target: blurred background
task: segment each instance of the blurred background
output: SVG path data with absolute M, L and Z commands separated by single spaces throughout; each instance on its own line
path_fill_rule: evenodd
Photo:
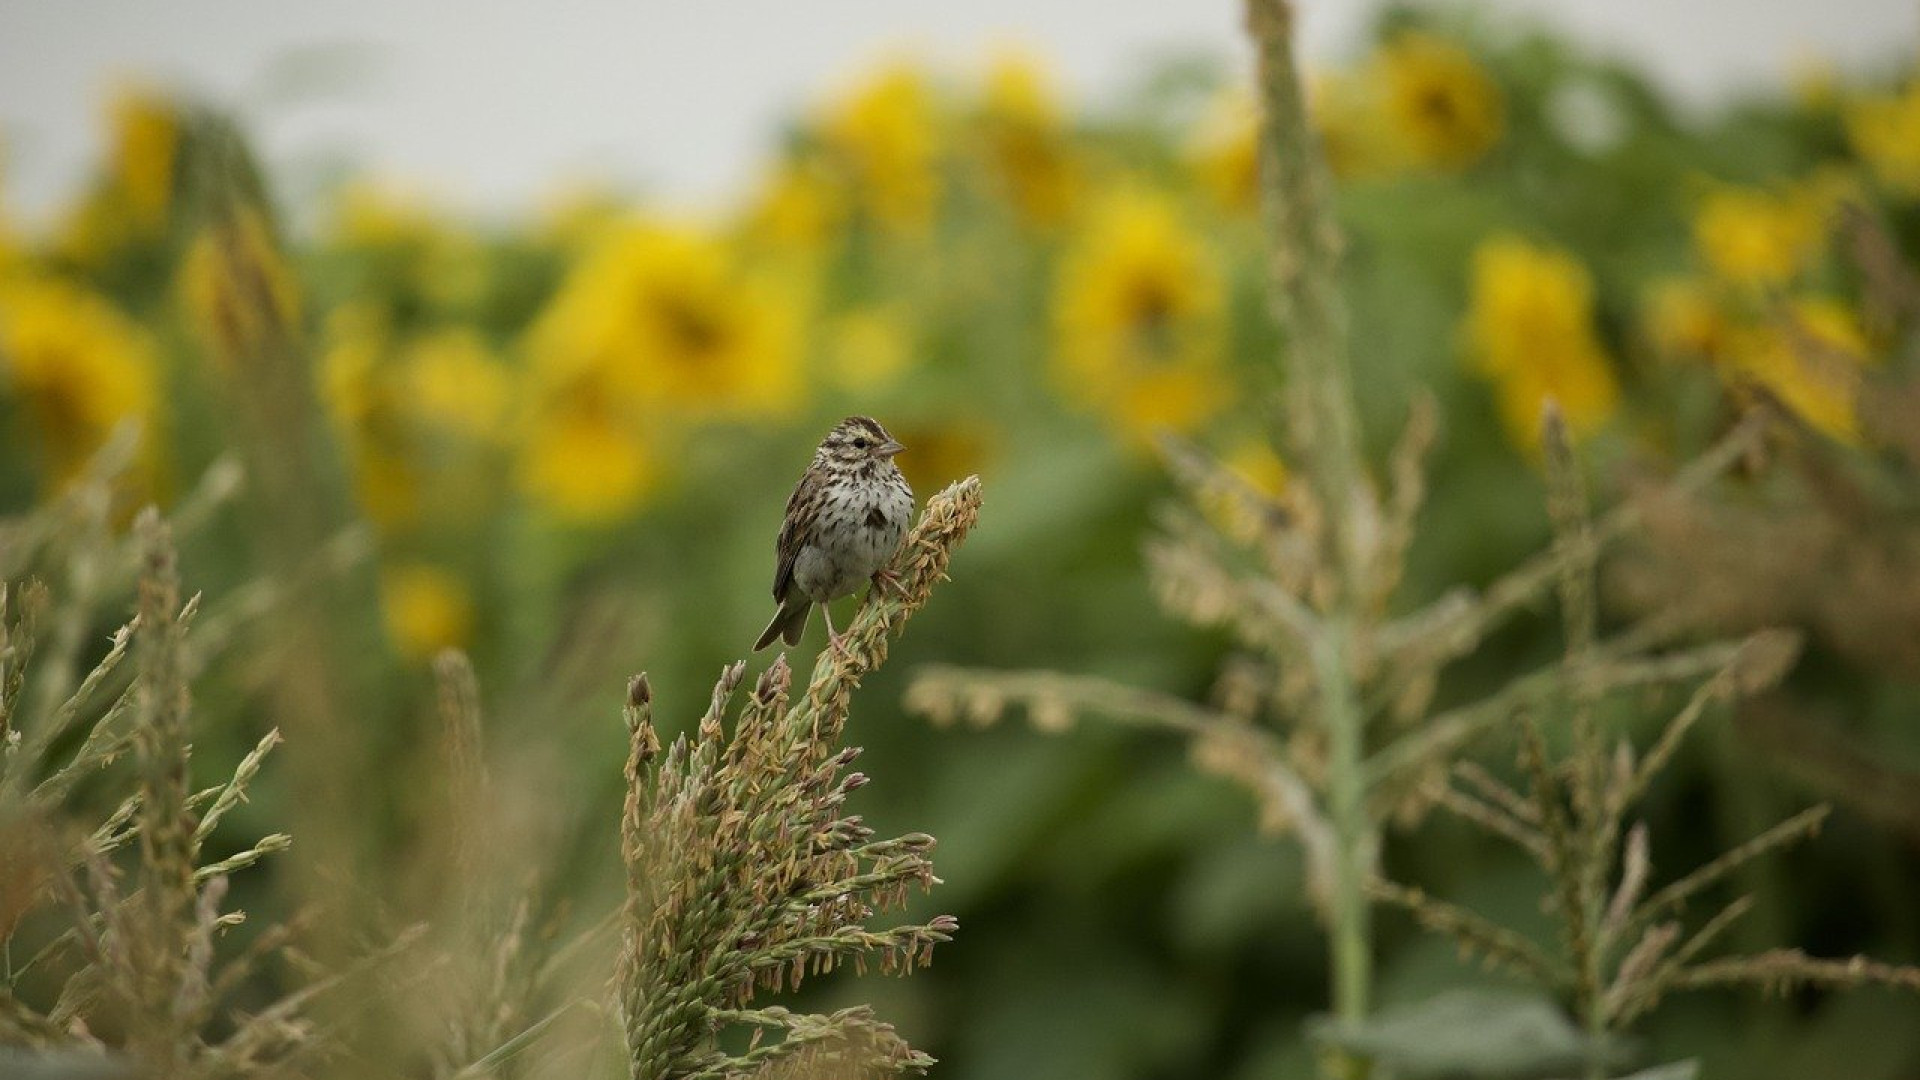
M 237 838 L 285 829 L 298 841 L 234 887 L 260 921 L 346 895 L 366 922 L 332 931 L 362 943 L 448 900 L 431 871 L 439 745 L 429 658 L 459 646 L 477 668 L 498 802 L 486 811 L 557 936 L 616 905 L 625 677 L 647 669 L 667 734 L 696 721 L 714 677 L 764 626 L 781 508 L 813 445 L 838 416 L 874 414 L 909 448 L 900 461 L 920 498 L 971 472 L 984 477 L 987 508 L 945 586 L 859 695 L 848 739 L 867 748 L 859 809 L 881 833 L 932 832 L 943 884 L 913 910 L 956 914 L 963 932 L 912 980 L 815 980 L 808 1006 L 869 1001 L 950 1078 L 1299 1076 L 1315 1067 L 1303 1025 L 1327 1006 L 1326 948 L 1291 840 L 1262 834 L 1244 793 L 1191 767 L 1179 742 L 1116 729 L 935 728 L 900 705 L 913 669 L 931 662 L 1100 674 L 1198 701 L 1219 694 L 1235 642 L 1159 612 L 1140 555 L 1170 485 L 1152 446 L 1161 431 L 1190 438 L 1275 497 L 1289 480 L 1271 439 L 1280 342 L 1265 307 L 1248 49 L 1232 4 L 549 5 L 533 14 L 404 4 L 112 3 L 0 7 L 0 515 L 56 506 L 128 419 L 139 423 L 101 528 L 119 530 L 136 504 L 189 505 L 228 461 L 245 467 L 245 488 L 182 535 L 182 576 L 209 601 L 260 596 L 265 618 L 208 660 L 195 691 L 195 766 L 218 778 L 275 725 L 289 740 L 223 827 Z M 1741 873 L 1758 902 L 1732 943 L 1920 961 L 1920 384 L 1915 378 L 1920 238 L 1920 8 L 1906 0 L 1693 4 L 1516 1 L 1448 6 L 1302 5 L 1311 113 L 1341 191 L 1366 448 L 1382 462 L 1422 390 L 1438 400 L 1442 434 L 1398 609 L 1488 581 L 1547 541 L 1537 416 L 1549 396 L 1564 408 L 1601 504 L 1615 503 L 1708 445 L 1757 397 L 1795 418 L 1793 445 L 1657 520 L 1603 566 L 1608 625 L 1662 612 L 1702 635 L 1791 626 L 1809 649 L 1783 687 L 1710 721 L 1648 798 L 1657 872 L 1675 874 L 1815 801 L 1837 807 L 1819 840 Z M 1920 1077 L 1915 998 L 1866 991 L 1682 996 L 1642 1025 L 1646 1060 L 1699 1057 L 1709 1076 Z M 1436 817 L 1392 835 L 1386 871 L 1545 934 L 1534 867 L 1487 836 Z M 128 584 L 12 534 L 8 579 L 46 578 L 95 656 L 129 609 Z M 1383 912 L 1378 995 L 1388 1005 L 1502 979 Z M 1438 700 L 1461 702 L 1558 654 L 1556 619 L 1538 611 L 1447 672 Z M 110 792 L 80 787 L 75 815 L 112 807 Z M 1504 768 L 1512 747 L 1495 737 L 1473 753 Z M 268 1000 L 281 973 L 242 986 L 242 1000 Z
M 807 101 L 832 90 L 883 56 L 905 53 L 959 68 L 979 67 L 994 47 L 1022 47 L 1043 58 L 1066 103 L 1109 107 L 1140 86 L 1142 71 L 1173 57 L 1207 58 L 1239 72 L 1249 62 L 1238 5 L 1225 2 L 1020 3 L 990 0 L 957 8 L 851 0 L 807 6 L 749 3 L 697 8 L 573 0 L 541 10 L 452 13 L 433 4 L 353 2 L 283 9 L 199 0 L 162 12 L 131 0 L 86 5 L 9 3 L 3 13 L 7 63 L 0 73 L 0 120 L 8 132 L 13 205 L 32 216 L 52 210 L 91 167 L 93 124 L 104 92 L 119 79 L 141 77 L 211 95 L 243 118 L 286 194 L 303 198 L 344 172 L 368 172 L 416 183 L 463 209 L 509 215 L 554 195 L 568 182 L 600 181 L 709 208 L 745 190 L 774 133 Z M 1779 82 L 1786 73 L 1821 60 L 1843 69 L 1880 64 L 1899 44 L 1920 38 L 1920 9 L 1902 0 L 1846 0 L 1816 7 L 1779 0 L 1677 5 L 1648 0 L 1496 0 L 1483 6 L 1487 17 L 1518 23 L 1544 20 L 1594 50 L 1632 62 L 1683 105 L 1707 108 Z M 1323 65 L 1349 56 L 1378 12 L 1375 3 L 1327 0 L 1301 9 L 1304 56 Z

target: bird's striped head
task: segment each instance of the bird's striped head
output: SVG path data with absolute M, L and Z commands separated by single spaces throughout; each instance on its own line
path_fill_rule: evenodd
M 874 460 L 885 460 L 903 451 L 904 447 L 889 434 L 880 423 L 870 417 L 857 415 L 848 417 L 837 424 L 821 443 L 816 452 L 815 459 L 851 464 Z

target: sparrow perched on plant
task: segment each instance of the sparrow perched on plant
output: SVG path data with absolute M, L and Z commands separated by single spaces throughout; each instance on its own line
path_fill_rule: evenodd
M 861 415 L 843 419 L 822 441 L 788 501 L 776 548 L 777 564 L 772 593 L 780 607 L 753 647 L 758 652 L 780 637 L 790 646 L 798 643 L 814 604 L 822 605 L 830 642 L 837 649 L 842 641 L 831 624 L 828 603 L 854 593 L 866 579 L 880 586 L 892 577 L 884 570 L 906 536 L 914 508 L 913 493 L 892 458 L 904 449 L 877 421 Z

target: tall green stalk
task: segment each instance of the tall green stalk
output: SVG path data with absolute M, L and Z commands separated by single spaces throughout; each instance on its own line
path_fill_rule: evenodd
M 1330 182 L 1307 120 L 1301 83 L 1292 53 L 1293 12 L 1286 0 L 1247 0 L 1247 23 L 1258 50 L 1262 110 L 1261 141 L 1262 187 L 1269 233 L 1268 251 L 1273 309 L 1287 340 L 1289 446 L 1325 519 L 1326 565 L 1332 569 L 1322 630 L 1313 647 L 1319 717 L 1327 732 L 1329 815 L 1335 838 L 1331 909 L 1333 1004 L 1338 1018 L 1359 1021 L 1369 1009 L 1372 944 L 1366 881 L 1375 872 L 1379 832 L 1366 807 L 1364 716 L 1350 654 L 1369 569 L 1355 513 L 1372 495 L 1361 460 L 1358 420 L 1351 390 L 1348 321 L 1340 280 L 1341 237 L 1330 207 Z
M 1349 626 L 1335 620 L 1314 649 L 1322 715 L 1327 727 L 1329 756 L 1328 810 L 1335 839 L 1333 885 L 1330 899 L 1332 1004 L 1338 1018 L 1357 1021 L 1366 1016 L 1370 1002 L 1372 951 L 1370 905 L 1365 886 L 1376 869 L 1380 832 L 1367 811 L 1364 772 L 1363 715 L 1357 701 L 1344 646 Z
M 1433 805 L 1435 782 L 1473 739 L 1521 719 L 1631 689 L 1712 675 L 1739 650 L 1724 643 L 1671 651 L 1657 624 L 1603 642 L 1596 637 L 1591 573 L 1598 549 L 1637 526 L 1647 503 L 1627 502 L 1590 522 L 1569 458 L 1554 473 L 1559 542 L 1478 590 L 1461 585 L 1406 613 L 1389 613 L 1425 491 L 1423 460 L 1437 421 L 1431 406 L 1412 409 L 1377 482 L 1363 453 L 1331 181 L 1308 122 L 1292 47 L 1293 13 L 1286 0 L 1247 0 L 1247 22 L 1259 54 L 1261 157 L 1271 304 L 1284 338 L 1285 455 L 1300 482 L 1280 501 L 1253 489 L 1199 448 L 1168 442 L 1168 463 L 1194 507 L 1170 511 L 1147 559 L 1162 605 L 1196 625 L 1229 627 L 1254 660 L 1235 669 L 1273 672 L 1271 683 L 1209 706 L 1087 676 L 939 668 L 923 671 L 908 694 L 908 706 L 941 722 L 987 723 L 1020 704 L 1043 729 L 1059 730 L 1078 713 L 1179 733 L 1191 741 L 1195 766 L 1241 784 L 1257 798 L 1262 830 L 1295 836 L 1305 854 L 1307 890 L 1328 924 L 1331 1022 L 1316 1026 L 1326 1075 L 1350 1080 L 1370 1070 L 1374 902 L 1421 905 L 1417 891 L 1396 889 L 1379 879 L 1381 842 L 1386 822 L 1415 820 Z M 1443 671 L 1519 610 L 1542 598 L 1559 582 L 1570 618 L 1570 658 L 1521 674 L 1482 700 L 1435 712 L 1431 699 Z M 1576 981 L 1522 935 L 1428 903 L 1423 915 L 1556 986 Z M 1617 823 L 1562 859 L 1581 904 L 1561 903 L 1581 942 L 1608 909 L 1599 874 L 1620 834 Z M 1663 498 L 1698 491 L 1739 462 L 1761 433 L 1765 418 L 1751 418 L 1674 477 Z M 1510 834 L 1534 828 L 1507 808 L 1446 797 Z M 1601 817 L 1602 771 L 1582 776 L 1573 808 L 1588 822 Z M 1609 1009 L 1598 971 L 1584 955 L 1566 966 L 1582 973 L 1580 1003 Z M 1222 499 L 1239 508 L 1260 534 L 1251 541 L 1207 519 Z M 1269 718 L 1305 734 L 1305 739 L 1279 738 L 1264 725 Z M 1558 802 L 1526 815 L 1559 821 Z M 1584 712 L 1580 728 L 1589 743 L 1598 738 Z M 1611 768 L 1596 742 L 1587 757 Z

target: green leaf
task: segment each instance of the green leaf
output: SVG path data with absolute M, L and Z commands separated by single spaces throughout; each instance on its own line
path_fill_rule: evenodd
M 1618 1080 L 1697 1080 L 1699 1073 L 1699 1063 L 1697 1059 L 1686 1060 L 1667 1063 L 1636 1072 Z
M 1359 1024 L 1322 1017 L 1309 1023 L 1309 1035 L 1316 1040 L 1375 1060 L 1403 1078 L 1496 1078 L 1544 1076 L 1579 1068 L 1587 1061 L 1592 1044 L 1551 1000 L 1529 994 L 1483 989 L 1449 991 L 1413 1005 L 1386 1008 Z M 1609 1059 L 1618 1056 L 1616 1045 L 1600 1048 Z

